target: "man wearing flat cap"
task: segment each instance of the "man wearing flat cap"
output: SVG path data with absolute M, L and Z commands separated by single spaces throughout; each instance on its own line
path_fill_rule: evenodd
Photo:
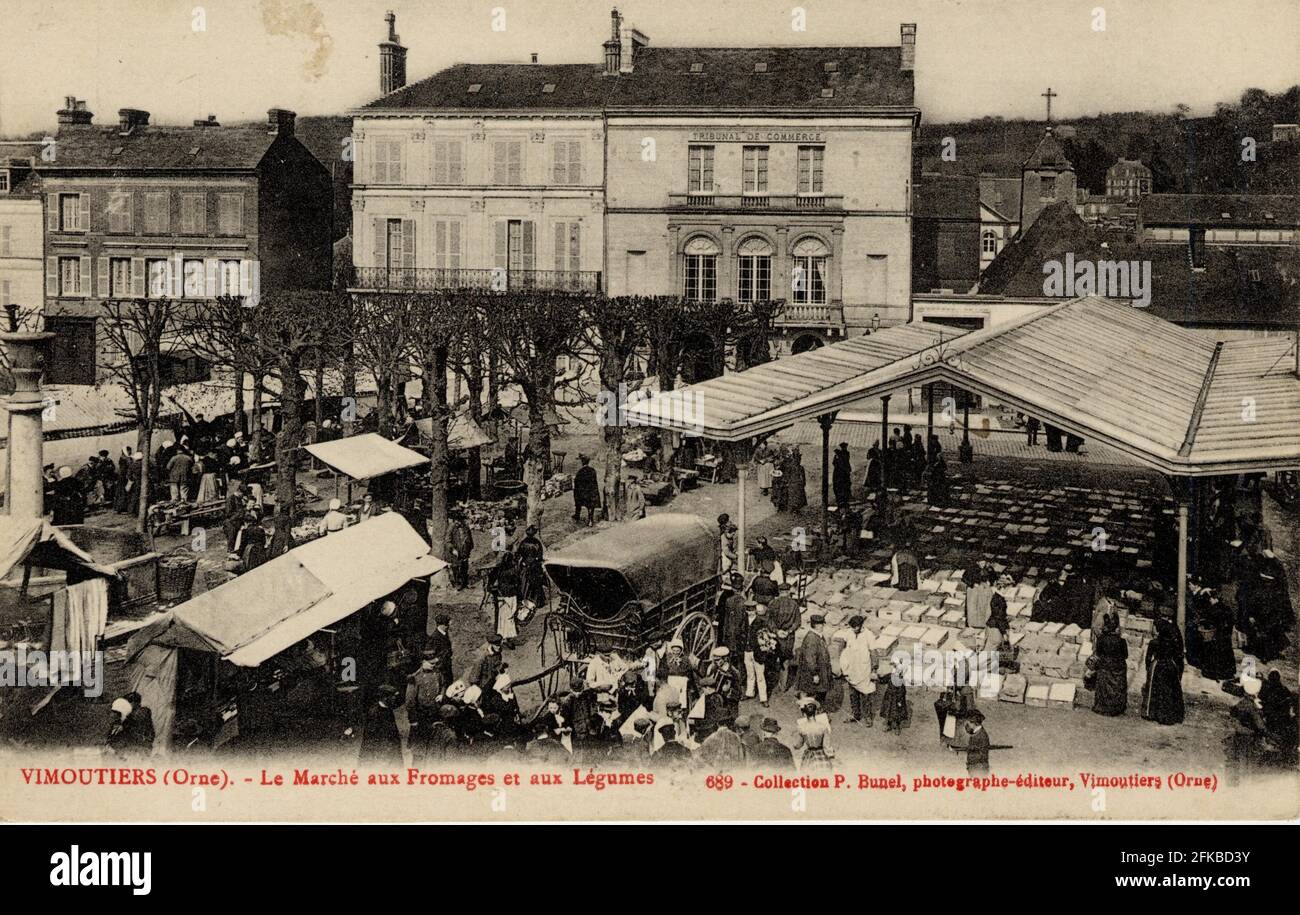
M 988 733 L 983 729 L 984 716 L 982 712 L 974 709 L 966 719 L 966 729 L 969 735 L 969 740 L 967 748 L 967 769 L 969 775 L 987 775 L 990 770 L 989 761 L 990 739 Z
M 810 629 L 804 637 L 797 654 L 798 671 L 796 685 L 799 692 L 804 695 L 813 697 L 822 705 L 831 686 L 832 673 L 829 650 L 825 637 L 826 621 L 824 614 L 815 611 L 809 618 Z
M 701 692 L 705 699 L 704 718 L 698 730 L 698 737 L 706 736 L 722 726 L 734 723 L 739 712 L 739 704 L 743 694 L 743 686 L 740 673 L 731 662 L 731 651 L 727 646 L 721 645 L 713 649 L 709 660 L 702 665 L 698 682 Z
M 764 717 L 760 726 L 761 738 L 751 752 L 750 759 L 751 767 L 786 771 L 795 770 L 793 751 L 778 739 L 781 727 L 775 718 Z

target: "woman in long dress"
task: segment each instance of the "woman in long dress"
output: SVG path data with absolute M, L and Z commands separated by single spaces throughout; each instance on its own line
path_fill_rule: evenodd
M 1147 680 L 1143 690 L 1142 714 L 1145 719 L 1166 725 L 1178 724 L 1184 720 L 1185 711 L 1181 680 L 1184 664 L 1183 640 L 1175 624 L 1167 618 L 1161 618 L 1157 623 L 1155 637 L 1149 645 L 1146 657 Z
M 759 451 L 756 456 L 757 470 L 757 485 L 762 495 L 767 495 L 772 487 L 775 466 L 773 456 L 772 449 L 766 445 L 760 447 Z
M 804 748 L 800 763 L 801 771 L 828 771 L 832 768 L 831 759 L 834 755 L 831 743 L 831 731 L 829 717 L 821 711 L 819 703 L 811 697 L 803 697 L 799 701 L 801 716 L 796 725 L 798 735 L 793 749 Z
M 801 462 L 801 455 L 799 449 L 795 448 L 791 453 L 788 463 L 788 470 L 785 476 L 786 494 L 786 506 L 788 511 L 796 512 L 801 510 L 807 506 L 806 485 L 805 471 Z
M 1116 717 L 1126 711 L 1128 690 L 1127 671 L 1128 643 L 1119 635 L 1118 617 L 1109 613 L 1104 619 L 1102 633 L 1095 644 L 1092 664 L 1095 678 L 1093 711 L 1099 714 Z
M 901 736 L 901 730 L 909 722 L 908 703 L 902 663 L 894 662 L 892 673 L 888 678 L 881 700 L 881 716 L 885 722 L 887 732 L 892 731 Z
M 1236 661 L 1232 645 L 1233 616 L 1228 607 L 1214 595 L 1207 592 L 1202 594 L 1197 602 L 1197 625 L 1201 641 L 1199 656 L 1201 675 L 1206 678 L 1221 681 L 1234 678 L 1237 674 Z

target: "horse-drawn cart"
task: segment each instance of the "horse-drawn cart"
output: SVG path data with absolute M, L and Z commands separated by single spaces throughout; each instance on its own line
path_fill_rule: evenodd
M 545 568 L 559 594 L 553 608 L 544 619 L 541 666 L 551 683 L 542 686 L 544 696 L 558 688 L 558 674 L 565 669 L 574 675 L 591 654 L 615 652 L 629 658 L 639 658 L 647 647 L 660 640 L 681 639 L 688 654 L 706 659 L 717 641 L 711 613 L 720 588 L 712 530 L 695 515 L 663 513 L 598 532 L 545 559 Z

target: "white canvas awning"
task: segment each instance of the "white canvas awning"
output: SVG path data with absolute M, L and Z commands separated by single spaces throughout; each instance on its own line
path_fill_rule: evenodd
M 372 432 L 336 440 L 316 443 L 304 446 L 308 452 L 323 463 L 354 480 L 364 480 L 427 463 L 430 458 Z

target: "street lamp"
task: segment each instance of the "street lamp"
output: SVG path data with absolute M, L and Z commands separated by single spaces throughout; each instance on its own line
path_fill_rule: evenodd
M 871 322 L 871 327 L 873 331 L 878 331 L 880 328 L 880 317 L 878 313 L 874 313 Z

